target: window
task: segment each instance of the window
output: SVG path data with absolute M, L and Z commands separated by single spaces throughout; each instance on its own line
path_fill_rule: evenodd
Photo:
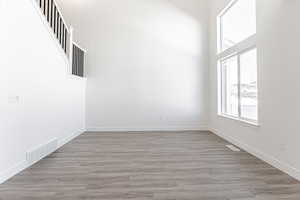
M 256 4 L 255 0 L 235 0 L 230 4 L 228 8 L 226 8 L 220 16 L 220 28 L 221 32 L 220 36 L 221 42 L 220 46 L 220 50 L 223 51 L 235 45 L 256 33 Z
M 258 92 L 257 69 L 256 29 L 256 4 L 255 0 L 233 0 L 230 4 L 218 17 L 219 39 L 219 53 L 217 57 L 219 62 L 219 114 L 241 120 L 256 123 L 258 122 Z

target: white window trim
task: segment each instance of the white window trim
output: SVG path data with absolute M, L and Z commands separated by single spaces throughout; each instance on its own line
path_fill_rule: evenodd
M 253 122 L 248 120 L 244 120 L 240 118 L 233 117 L 225 114 L 218 114 L 219 117 L 225 118 L 231 120 L 237 121 L 242 123 L 248 125 L 255 127 L 259 127 L 261 126 L 257 121 Z
M 259 127 L 260 116 L 259 112 L 260 108 L 259 98 L 260 84 L 258 73 L 257 76 L 258 102 L 257 109 L 258 107 L 257 120 L 254 120 L 241 117 L 241 106 L 239 105 L 238 109 L 239 109 L 238 113 L 238 117 L 231 116 L 226 114 L 222 112 L 223 104 L 222 99 L 223 95 L 222 84 L 222 69 L 221 62 L 224 60 L 237 55 L 238 63 L 238 74 L 239 72 L 238 81 L 239 86 L 240 84 L 240 55 L 247 52 L 257 48 L 257 38 L 256 34 L 253 35 L 240 42 L 229 48 L 223 51 L 222 50 L 222 26 L 221 19 L 232 6 L 240 0 L 232 0 L 223 10 L 217 17 L 218 37 L 217 45 L 218 51 L 216 57 L 218 65 L 218 116 L 237 121 L 258 127 Z M 239 98 L 239 103 L 240 105 L 240 96 Z M 240 93 L 240 88 L 239 91 Z

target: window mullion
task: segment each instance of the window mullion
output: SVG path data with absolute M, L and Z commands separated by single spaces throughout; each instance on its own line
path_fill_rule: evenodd
M 222 113 L 223 115 L 224 111 L 224 91 L 223 86 L 224 82 L 223 73 L 223 68 L 222 63 L 220 60 L 219 70 L 220 74 L 219 85 L 220 91 L 219 89 L 220 94 L 219 92 L 220 98 L 220 106 L 221 106 L 219 110 L 221 114 Z
M 237 70 L 238 75 L 237 79 L 238 77 L 238 118 L 241 118 L 241 74 L 240 59 L 240 54 L 237 55 L 237 60 L 238 70 Z
M 227 113 L 227 89 L 226 90 L 227 82 L 227 67 L 228 66 L 224 65 L 222 67 L 223 77 L 222 75 L 223 79 L 223 85 L 222 87 L 223 91 L 223 95 L 222 93 L 224 101 L 223 102 L 223 107 L 226 109 L 222 111 L 225 113 Z

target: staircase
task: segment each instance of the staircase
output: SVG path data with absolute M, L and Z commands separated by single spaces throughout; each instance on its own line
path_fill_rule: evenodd
M 65 55 L 68 59 L 72 68 L 72 74 L 77 76 L 84 77 L 84 60 L 86 51 L 73 41 L 73 27 L 68 27 L 66 22 L 58 5 L 55 0 L 33 0 L 39 8 L 40 12 L 45 20 L 48 24 L 54 37 L 55 37 Z

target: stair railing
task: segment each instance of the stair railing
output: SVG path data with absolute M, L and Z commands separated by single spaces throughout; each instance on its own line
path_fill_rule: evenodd
M 58 5 L 55 0 L 35 0 L 41 12 L 44 16 L 50 27 L 53 33 L 60 45 L 65 54 L 68 58 L 72 69 L 72 74 L 74 75 L 84 77 L 84 58 L 86 51 L 78 45 L 73 41 L 73 27 L 68 28 L 67 24 Z
M 84 69 L 85 55 L 87 51 L 79 46 L 79 45 L 74 42 L 72 44 L 72 60 L 71 64 L 72 68 L 72 74 L 77 76 L 84 77 Z

